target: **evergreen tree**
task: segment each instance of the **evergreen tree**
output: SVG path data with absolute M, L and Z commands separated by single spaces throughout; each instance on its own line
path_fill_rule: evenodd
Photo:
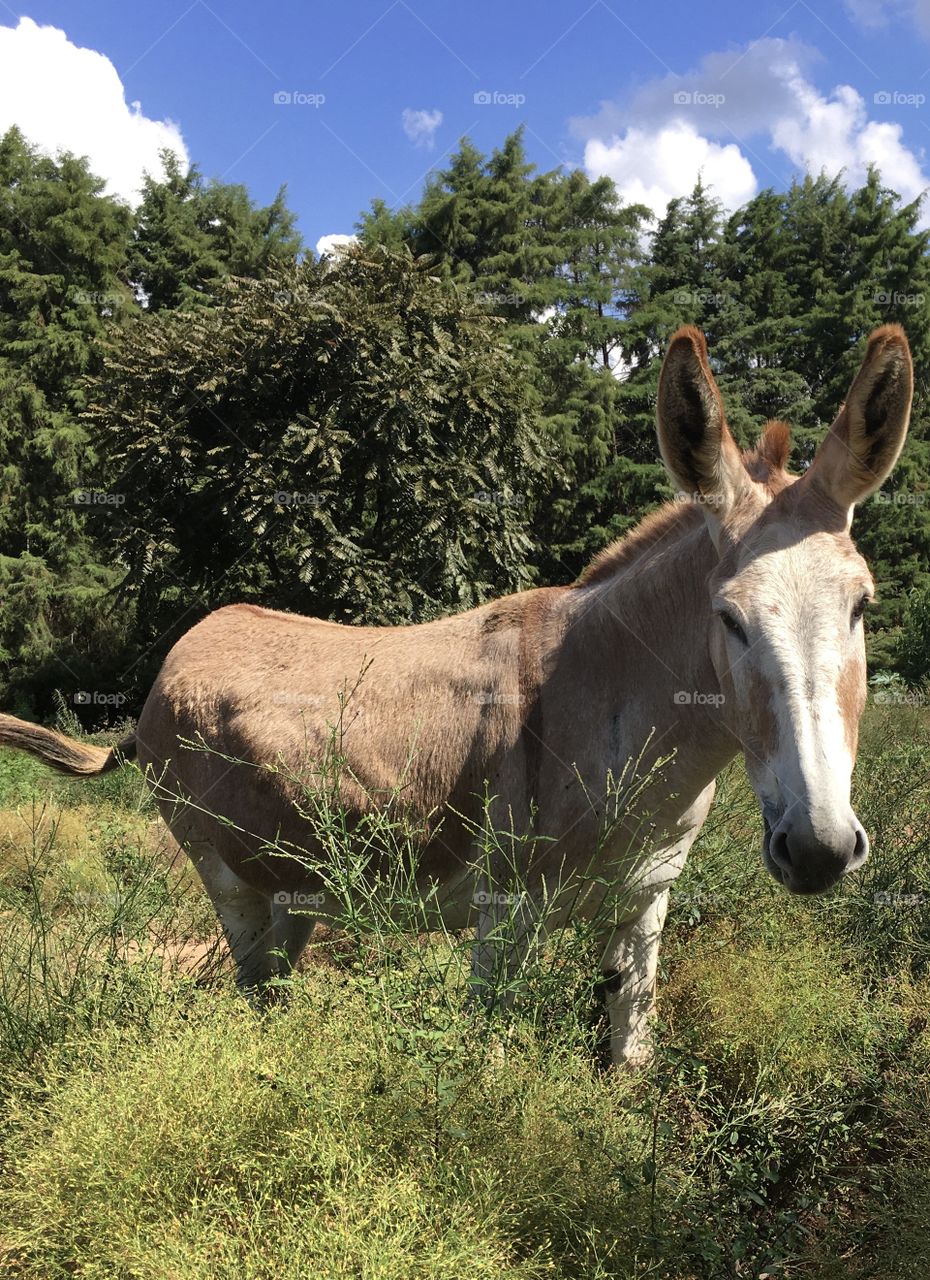
M 543 580 L 560 581 L 574 575 L 600 545 L 628 525 L 644 499 L 636 462 L 626 453 L 616 374 L 620 356 L 623 309 L 639 251 L 640 229 L 648 211 L 638 206 L 623 207 L 609 178 L 592 183 L 581 171 L 538 173 L 526 157 L 521 129 L 486 159 L 466 138 L 445 169 L 430 177 L 418 206 L 393 215 L 377 202 L 359 224 L 363 242 L 393 245 L 401 238 L 414 252 L 432 257 L 445 277 L 471 289 L 477 305 L 507 321 L 506 337 L 526 369 L 534 409 L 558 459 L 551 495 L 537 515 L 535 564 Z M 658 475 L 653 449 L 650 477 Z
M 185 308 L 214 302 L 227 276 L 260 277 L 274 260 L 294 260 L 302 248 L 293 213 L 286 207 L 283 187 L 269 206 L 255 207 L 244 187 L 212 180 L 206 183 L 195 165 L 182 173 L 178 157 L 167 149 L 160 154 L 166 175 L 162 179 L 145 176 L 143 197 L 136 214 L 129 274 L 143 292 L 148 309 Z
M 38 154 L 14 127 L 0 141 L 0 542 L 0 687 L 28 700 L 29 689 L 47 681 L 70 688 L 89 667 L 81 653 L 93 646 L 100 671 L 114 642 L 114 627 L 100 608 L 102 593 L 115 580 L 109 556 L 94 549 L 86 532 L 87 490 L 92 484 L 94 461 L 80 417 L 85 395 L 82 379 L 96 368 L 106 323 L 119 323 L 135 306 L 125 273 L 131 215 L 125 207 L 103 194 L 103 183 L 91 174 L 85 161 L 66 154 L 56 159 Z

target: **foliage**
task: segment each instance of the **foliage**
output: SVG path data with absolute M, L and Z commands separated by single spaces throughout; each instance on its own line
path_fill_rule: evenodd
M 338 265 L 311 262 L 272 270 L 258 283 L 232 282 L 215 307 L 185 314 L 165 310 L 139 322 L 108 358 L 88 415 L 101 456 L 107 458 L 107 488 L 127 495 L 111 543 L 127 569 L 124 587 L 137 605 L 138 633 L 146 643 L 192 621 L 208 608 L 244 598 L 344 621 L 402 622 L 419 620 L 525 584 L 529 546 L 525 517 L 545 461 L 525 407 L 519 367 L 470 297 L 441 282 L 408 254 L 375 249 L 341 255 Z
M 282 1002 L 260 1017 L 232 995 L 227 969 L 185 964 L 177 940 L 210 937 L 209 910 L 143 853 L 148 843 L 136 809 L 53 807 L 39 820 L 0 812 L 0 1092 L 3 1117 L 0 1171 L 0 1238 L 7 1269 L 24 1276 L 111 1273 L 191 1277 L 377 1274 L 386 1277 L 572 1277 L 725 1280 L 750 1275 L 814 1275 L 830 1280 L 923 1276 L 929 1262 L 925 1224 L 930 1205 L 926 1111 L 930 1095 L 930 795 L 920 761 L 930 746 L 927 712 L 893 702 L 867 711 L 855 789 L 857 807 L 874 841 L 871 862 L 837 892 L 818 900 L 789 899 L 759 865 L 761 822 L 741 765 L 725 772 L 718 804 L 674 890 L 664 938 L 657 1061 L 641 1075 L 604 1072 L 592 1052 L 591 960 L 570 930 L 551 935 L 547 962 L 562 986 L 548 988 L 548 1006 L 521 1004 L 508 1025 L 484 1020 L 464 1003 L 463 939 L 404 930 L 377 901 L 367 904 L 363 931 L 323 932 Z M 23 972 L 12 939 L 46 959 Z
M 100 625 L 100 599 L 117 577 L 86 531 L 87 504 L 81 501 L 94 459 L 80 415 L 85 394 L 81 379 L 97 366 L 107 317 L 116 323 L 133 301 L 125 273 L 130 212 L 102 194 L 103 183 L 90 173 L 85 162 L 67 154 L 55 160 L 32 149 L 15 127 L 0 138 L 0 602 L 0 664 L 15 676 L 14 693 L 25 697 L 31 687 L 49 680 L 84 676 L 83 650 L 96 644 L 99 668 L 105 668 L 118 626 Z
M 622 203 L 610 179 L 532 165 L 519 129 L 486 157 L 466 138 L 411 206 L 392 211 L 377 200 L 359 222 L 361 249 L 321 263 L 296 264 L 301 245 L 282 192 L 262 208 L 240 187 L 209 180 L 166 155 L 164 177 L 148 179 L 136 213 L 107 196 L 82 159 L 43 157 L 12 129 L 0 143 L 0 684 L 6 706 L 48 716 L 55 691 L 102 690 L 136 698 L 169 639 L 206 610 L 239 596 L 351 621 L 422 619 L 527 582 L 567 582 L 610 539 L 622 534 L 670 492 L 657 456 L 653 417 L 660 358 L 672 329 L 685 321 L 703 326 L 737 439 L 749 445 L 766 419 L 780 416 L 794 425 L 794 468 L 804 468 L 837 409 L 873 326 L 901 322 L 910 336 L 919 390 L 930 376 L 930 233 L 920 228 L 920 202 L 902 203 L 873 170 L 856 191 L 826 174 L 763 192 L 728 217 L 701 181 L 651 226 L 647 209 Z M 873 665 L 890 669 L 905 660 L 899 640 L 908 593 L 930 590 L 930 419 L 918 394 L 908 444 L 891 478 L 859 512 L 854 529 L 880 589 L 868 646 Z
M 215 180 L 206 183 L 195 166 L 182 173 L 177 156 L 167 149 L 161 156 L 165 176 L 158 178 L 147 175 L 143 185 L 142 199 L 135 216 L 135 229 L 129 263 L 130 278 L 143 294 L 147 308 L 153 311 L 165 308 L 186 309 L 215 302 L 227 276 L 257 278 L 275 261 L 294 261 L 302 248 L 293 213 L 287 208 L 283 187 L 269 207 L 255 207 L 244 187 Z

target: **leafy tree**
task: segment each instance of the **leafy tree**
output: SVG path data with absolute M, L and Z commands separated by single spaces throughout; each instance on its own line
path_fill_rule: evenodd
M 487 159 L 465 138 L 447 166 L 428 179 L 420 204 L 392 215 L 377 202 L 358 225 L 363 242 L 393 245 L 401 238 L 416 254 L 429 255 L 445 277 L 471 286 L 480 305 L 507 321 L 506 335 L 525 370 L 533 410 L 558 459 L 558 475 L 552 475 L 550 500 L 538 510 L 534 527 L 535 565 L 544 580 L 563 580 L 576 574 L 595 550 L 630 523 L 644 496 L 638 461 L 626 452 L 616 370 L 621 354 L 623 302 L 640 249 L 640 228 L 647 211 L 639 206 L 623 207 L 609 178 L 592 183 L 581 171 L 538 173 L 526 156 L 520 129 Z M 653 446 L 650 456 L 650 481 L 658 477 Z
M 895 651 L 896 667 L 908 682 L 914 685 L 925 685 L 930 679 L 930 591 L 915 588 L 909 591 L 903 617 L 903 624 Z
M 357 247 L 328 267 L 315 262 L 275 267 L 259 282 L 230 282 L 213 309 L 156 313 L 130 328 L 109 357 L 89 414 L 98 448 L 110 467 L 110 486 L 132 492 L 112 547 L 127 568 L 125 588 L 136 604 L 140 639 L 146 647 L 188 625 L 207 609 L 244 598 L 343 621 L 410 622 L 526 584 L 530 542 L 526 528 L 544 459 L 525 409 L 522 369 L 502 344 L 497 327 L 472 302 L 407 254 Z
M 892 320 L 903 324 L 911 341 L 918 387 L 925 385 L 930 366 L 930 268 L 927 232 L 918 230 L 919 202 L 903 205 L 873 169 L 860 189 L 848 193 L 838 178 L 806 177 L 781 195 L 767 190 L 729 219 L 723 249 L 726 320 L 713 354 L 723 365 L 721 380 L 744 437 L 767 417 L 784 417 L 794 427 L 794 465 L 801 469 L 808 463 L 840 405 L 860 361 L 866 336 L 877 326 Z M 883 491 L 862 508 L 856 520 L 856 538 L 869 559 L 880 592 L 869 644 L 872 660 L 882 666 L 894 661 L 894 638 L 908 586 L 930 586 L 930 448 L 927 418 L 918 394 L 905 453 Z

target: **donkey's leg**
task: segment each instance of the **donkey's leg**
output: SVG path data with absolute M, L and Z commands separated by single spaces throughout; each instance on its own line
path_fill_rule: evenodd
M 268 895 L 251 887 L 230 869 L 208 843 L 198 841 L 188 846 L 188 853 L 218 914 L 236 966 L 236 979 L 238 988 L 252 1000 L 265 984 L 280 971 L 279 959 L 275 953 L 274 918 L 271 899 Z
M 490 895 L 491 901 L 483 905 L 480 914 L 476 938 L 472 952 L 471 975 L 471 999 L 489 1010 L 509 1009 L 514 1003 L 521 974 L 536 954 L 543 940 L 544 932 L 539 906 L 527 892 L 515 896 L 498 893 Z
M 316 922 L 316 917 L 301 910 L 295 914 L 286 903 L 274 901 L 273 908 L 275 945 L 277 950 L 282 953 L 281 960 L 281 972 L 286 973 L 293 969 L 304 949 Z
M 668 906 L 668 890 L 656 894 L 636 918 L 619 926 L 613 933 L 602 957 L 603 989 L 610 1020 L 611 1056 L 614 1064 L 645 1065 L 652 1057 L 651 1024 L 654 1012 L 655 991 L 660 938 Z
M 654 1014 L 659 945 L 668 907 L 669 889 L 683 869 L 688 854 L 711 807 L 716 785 L 712 782 L 700 794 L 678 822 L 681 837 L 665 850 L 655 851 L 653 868 L 657 878 L 652 892 L 635 915 L 616 926 L 605 948 L 602 960 L 603 986 L 611 1026 L 611 1055 L 614 1064 L 645 1065 L 652 1057 L 651 1026 Z

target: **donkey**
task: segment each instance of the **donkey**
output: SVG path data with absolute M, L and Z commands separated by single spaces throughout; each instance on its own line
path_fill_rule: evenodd
M 874 330 L 845 402 L 803 476 L 788 475 L 789 427 L 770 421 L 753 451 L 741 454 L 728 428 L 702 333 L 687 325 L 671 337 L 658 387 L 657 420 L 660 454 L 680 497 L 646 518 L 631 534 L 604 550 L 573 585 L 528 590 L 428 624 L 391 627 L 346 626 L 243 604 L 221 608 L 197 624 L 172 648 L 144 705 L 136 731 L 115 749 L 89 746 L 8 716 L 0 716 L 0 745 L 17 746 L 71 776 L 97 776 L 132 758 L 157 782 L 160 812 L 195 864 L 225 930 L 242 990 L 256 991 L 297 959 L 311 932 L 313 917 L 293 904 L 322 883 L 307 858 L 275 858 L 272 848 L 319 849 L 293 780 L 323 754 L 337 718 L 346 776 L 340 799 L 357 818 L 400 785 L 412 812 L 445 816 L 425 835 L 415 874 L 451 929 L 477 924 L 473 973 L 488 976 L 503 894 L 487 891 L 495 873 L 473 856 L 483 794 L 492 822 L 534 834 L 523 870 L 531 907 L 557 895 L 568 871 L 582 876 L 596 905 L 614 904 L 603 938 L 602 973 L 615 1063 L 647 1061 L 658 951 L 670 890 L 712 804 L 716 774 L 741 751 L 763 815 L 763 865 L 788 891 L 821 893 L 865 861 L 869 841 L 850 805 L 851 775 L 866 692 L 863 613 L 873 593 L 872 579 L 850 536 L 851 514 L 889 475 L 905 440 L 914 386 L 909 346 L 900 326 Z M 646 788 L 640 809 L 607 822 L 611 777 L 630 776 L 631 766 Z

